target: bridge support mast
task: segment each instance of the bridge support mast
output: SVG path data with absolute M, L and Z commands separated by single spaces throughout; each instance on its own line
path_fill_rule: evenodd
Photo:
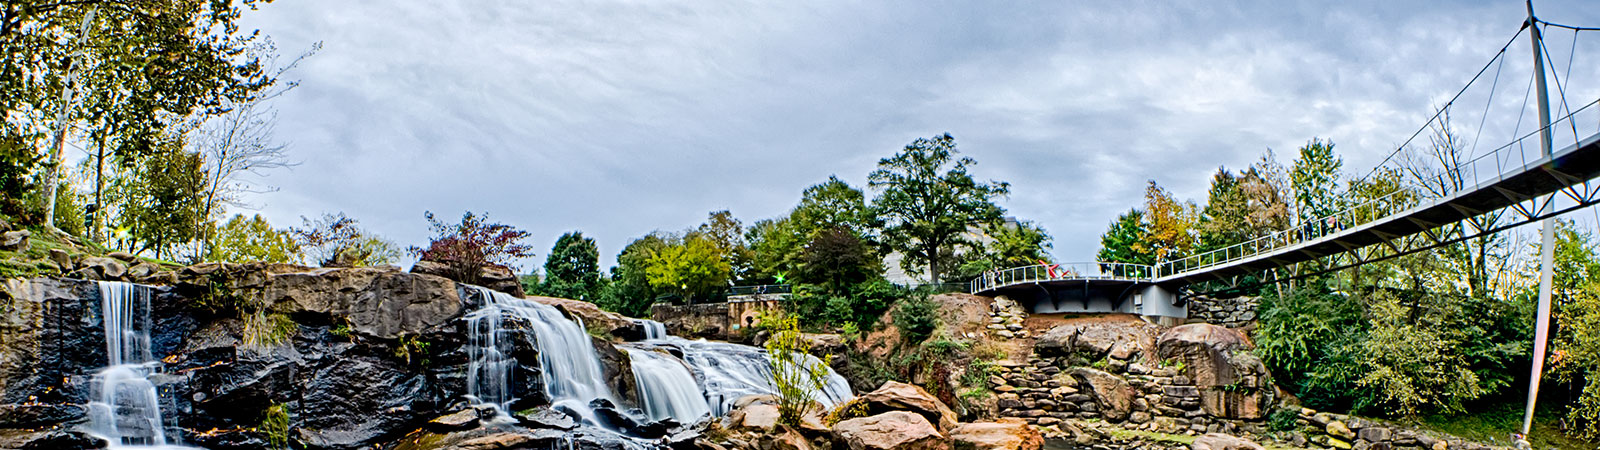
M 1549 323 L 1551 310 L 1554 219 L 1545 218 L 1542 223 L 1540 284 L 1537 310 L 1534 349 L 1528 398 L 1521 432 L 1525 435 L 1530 434 L 1547 348 Z M 1537 104 L 1539 118 L 1541 154 L 1548 159 L 1553 153 L 1548 94 L 1543 62 L 1542 36 L 1533 9 L 1532 0 L 1526 0 L 1528 16 L 1526 23 L 1531 32 L 1532 53 L 1534 57 L 1534 80 L 1536 84 Z

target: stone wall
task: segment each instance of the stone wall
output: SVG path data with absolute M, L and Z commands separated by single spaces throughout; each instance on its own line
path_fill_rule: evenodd
M 1001 360 L 989 380 L 1001 417 L 1018 418 L 1039 427 L 1046 436 L 1078 435 L 1069 420 L 1099 420 L 1124 429 L 1168 433 L 1192 434 L 1215 433 L 1265 435 L 1277 398 L 1267 370 L 1250 352 L 1249 342 L 1235 331 L 1207 324 L 1190 324 L 1165 331 L 1152 349 L 1091 325 L 1063 325 L 1040 336 L 1040 344 L 1025 362 Z M 1380 422 L 1298 408 L 1277 414 L 1294 413 L 1294 430 L 1277 434 L 1296 447 L 1378 450 L 1484 449 L 1488 447 L 1445 436 L 1435 436 Z
M 1220 299 L 1201 297 L 1197 297 L 1189 299 L 1189 322 L 1207 323 L 1232 328 L 1240 328 L 1255 320 L 1259 303 L 1259 297 L 1239 297 Z
M 701 337 L 728 340 L 741 340 L 742 330 L 758 322 L 757 316 L 764 310 L 781 307 L 781 300 L 759 298 L 747 301 L 685 305 L 654 304 L 651 308 L 651 318 L 664 324 L 670 334 L 678 336 L 697 338 Z

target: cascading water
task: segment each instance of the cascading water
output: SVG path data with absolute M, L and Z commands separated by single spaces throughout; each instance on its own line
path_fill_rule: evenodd
M 764 350 L 754 347 L 736 344 L 702 341 L 692 341 L 679 338 L 666 339 L 671 344 L 682 349 L 685 361 L 699 377 L 704 396 L 716 415 L 721 416 L 729 413 L 734 402 L 740 398 L 749 395 L 775 394 L 777 389 L 772 380 L 772 361 Z M 829 368 L 829 379 L 823 390 L 810 393 L 815 400 L 830 408 L 853 397 L 848 381 Z M 806 354 L 805 363 L 813 366 L 825 364 L 819 359 Z
M 652 420 L 673 419 L 682 424 L 692 424 L 711 413 L 708 405 L 693 376 L 683 362 L 669 355 L 643 348 L 631 348 L 628 352 L 633 370 L 641 406 Z
M 668 336 L 664 323 L 652 320 L 641 319 L 640 322 L 644 330 L 645 338 L 647 340 L 663 339 Z
M 151 344 L 150 291 L 148 287 L 120 282 L 98 282 L 109 366 L 95 374 L 91 382 L 89 413 L 91 432 L 107 440 L 112 448 L 140 447 L 145 448 L 184 448 L 168 445 L 158 393 L 153 383 L 148 378 L 160 364 L 152 357 Z
M 531 328 L 539 355 L 545 390 L 553 405 L 569 407 L 590 421 L 595 417 L 589 402 L 596 399 L 614 400 L 603 378 L 603 371 L 591 340 L 584 328 L 551 306 L 476 286 L 468 286 L 484 299 L 484 306 L 468 315 L 469 337 L 468 395 L 481 404 L 493 405 L 504 411 L 514 399 L 510 387 L 511 371 L 517 363 L 511 356 L 516 331 L 503 328 L 507 317 L 522 319 Z

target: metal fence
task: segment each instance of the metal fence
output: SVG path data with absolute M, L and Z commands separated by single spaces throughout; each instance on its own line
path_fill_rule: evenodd
M 970 291 L 976 293 L 1011 285 L 1068 279 L 1081 280 L 1119 280 L 1139 282 L 1149 280 L 1153 273 L 1152 265 L 1109 262 L 1080 262 L 1078 263 L 1044 264 L 1003 269 L 984 273 L 971 282 Z

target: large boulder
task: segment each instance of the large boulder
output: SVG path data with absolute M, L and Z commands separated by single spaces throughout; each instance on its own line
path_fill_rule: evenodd
M 457 270 L 448 263 L 436 261 L 424 260 L 415 263 L 409 271 L 413 273 L 431 275 L 447 278 L 455 281 L 479 285 L 494 290 L 510 294 L 520 298 L 525 295 L 519 279 L 509 267 L 491 264 L 480 268 L 475 276 L 462 276 Z
M 1195 439 L 1191 447 L 1192 450 L 1264 450 L 1264 447 L 1249 440 L 1229 435 L 1217 433 L 1209 433 Z
M 937 424 L 940 430 L 948 430 L 957 425 L 958 415 L 946 405 L 921 387 L 901 382 L 889 381 L 873 391 L 858 397 L 867 407 L 866 414 L 873 415 L 894 411 L 908 411 L 921 415 L 930 423 Z
M 950 450 L 950 444 L 929 421 L 920 415 L 902 411 L 895 411 L 872 416 L 841 421 L 832 428 L 833 439 L 850 450 Z
M 121 260 L 105 257 L 95 257 L 91 256 L 83 259 L 78 270 L 73 274 L 83 278 L 97 280 L 117 280 L 128 274 L 128 269 Z
M 1119 376 L 1091 368 L 1079 367 L 1072 370 L 1071 374 L 1077 380 L 1080 387 L 1091 391 L 1095 399 L 1102 417 L 1112 421 L 1122 421 L 1128 418 L 1138 393 L 1124 380 Z
M 949 431 L 954 450 L 1040 450 L 1043 445 L 1043 438 L 1040 432 L 1019 419 L 1006 418 L 996 422 L 979 422 L 962 424 Z
M 1131 316 L 1104 316 L 1055 326 L 1040 336 L 1035 343 L 1035 351 L 1042 356 L 1065 356 L 1076 354 L 1085 356 L 1092 360 L 1097 360 L 1105 357 L 1120 345 L 1129 354 L 1154 347 L 1158 327 Z
M 401 272 L 392 266 L 342 269 L 322 269 L 277 273 L 267 268 L 255 273 L 240 273 L 231 287 L 238 295 L 253 296 L 275 311 L 292 314 L 311 314 L 345 319 L 353 331 L 370 336 L 394 340 L 402 335 L 414 335 L 449 322 L 462 314 L 464 306 L 455 283 L 445 278 Z
M 1203 408 L 1210 415 L 1221 418 L 1254 420 L 1264 418 L 1273 400 L 1275 391 L 1270 382 L 1271 377 L 1261 360 L 1248 352 L 1252 347 L 1248 339 L 1236 331 L 1210 324 L 1190 324 L 1172 328 L 1159 337 L 1157 351 L 1162 360 L 1175 360 L 1184 364 L 1185 375 L 1192 379 L 1199 391 Z
M 592 329 L 602 330 L 612 335 L 625 334 L 637 329 L 639 325 L 636 321 L 620 314 L 603 310 L 594 304 L 586 301 L 540 296 L 529 296 L 528 299 L 558 308 L 570 317 L 581 320 L 582 324 Z

